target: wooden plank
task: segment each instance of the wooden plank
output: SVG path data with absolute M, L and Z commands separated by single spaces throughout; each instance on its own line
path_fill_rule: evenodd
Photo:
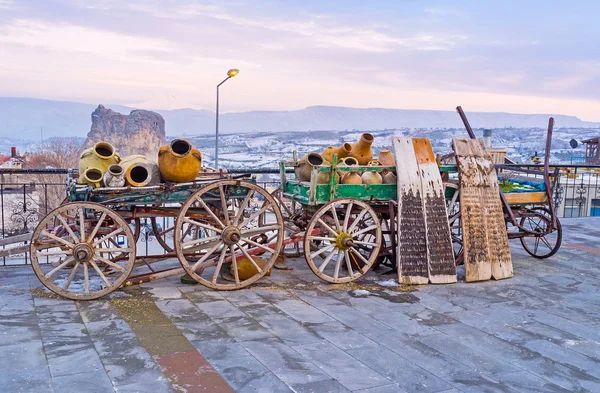
M 398 242 L 397 264 L 399 281 L 402 284 L 426 284 L 430 281 L 427 261 L 427 251 L 425 221 L 421 193 L 421 180 L 419 176 L 419 171 L 411 138 L 401 137 L 392 137 L 392 145 L 396 163 L 397 174 L 398 210 L 397 218 L 398 224 L 397 238 Z
M 471 148 L 478 158 L 478 166 L 482 173 L 484 184 L 480 189 L 482 197 L 482 204 L 484 212 L 484 219 L 489 253 L 491 264 L 491 273 L 493 278 L 497 280 L 512 277 L 513 273 L 512 262 L 504 215 L 500 198 L 500 193 L 498 181 L 498 176 L 493 163 L 492 158 L 486 150 L 482 140 L 470 140 Z
M 28 243 L 27 245 L 23 245 L 15 247 L 3 249 L 0 249 L 0 257 L 4 257 L 13 255 L 20 254 L 27 252 L 29 252 L 30 246 Z
M 518 193 L 503 193 L 506 199 L 509 204 L 541 204 L 547 202 L 547 197 L 545 192 L 522 192 Z
M 427 257 L 429 269 L 429 279 L 431 283 L 453 283 L 457 281 L 456 268 L 445 202 L 445 191 L 439 169 L 437 165 L 431 144 L 428 138 L 413 138 L 412 140 L 421 179 L 421 192 L 424 210 L 427 250 Z
M 34 232 L 30 232 L 28 233 L 12 236 L 5 238 L 0 238 L 0 246 L 3 246 L 26 241 L 30 241 L 33 233 Z
M 487 239 L 484 211 L 482 207 L 482 194 L 480 189 L 484 184 L 484 177 L 478 166 L 478 158 L 471 149 L 470 139 L 453 139 L 453 149 L 456 154 L 457 167 L 459 171 L 460 207 L 464 255 L 465 275 L 467 282 L 489 280 L 492 275 L 492 270 Z

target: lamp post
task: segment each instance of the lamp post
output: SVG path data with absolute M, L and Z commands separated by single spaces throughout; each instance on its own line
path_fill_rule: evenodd
M 227 77 L 222 82 L 217 85 L 216 92 L 216 129 L 215 152 L 215 169 L 218 169 L 218 151 L 219 145 L 218 141 L 219 123 L 219 87 L 228 80 L 233 77 L 240 73 L 238 69 L 230 69 L 227 73 Z

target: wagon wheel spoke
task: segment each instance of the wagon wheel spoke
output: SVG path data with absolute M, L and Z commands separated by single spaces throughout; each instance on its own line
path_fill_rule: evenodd
M 356 218 L 352 224 L 348 229 L 348 232 L 352 233 L 355 228 L 360 222 L 364 216 L 366 213 L 367 215 L 368 210 L 364 209 L 363 209 Z
M 73 248 L 76 246 L 74 244 L 69 242 L 50 233 L 45 230 L 42 230 L 41 234 L 52 239 L 57 241 L 67 246 L 72 249 Z
M 223 247 L 221 254 L 212 278 L 212 283 L 215 284 L 220 273 L 223 263 L 224 262 L 228 247 Z
M 95 242 L 94 241 L 93 246 L 96 246 L 109 239 L 125 231 L 124 230 L 123 228 L 119 228 L 101 238 Z
M 223 211 L 225 220 L 225 224 L 228 226 L 230 225 L 229 212 L 227 203 L 225 197 L 225 193 L 222 185 L 219 185 L 219 192 L 221 204 L 221 210 Z
M 86 237 L 85 234 L 85 226 L 84 209 L 80 208 L 79 211 L 79 216 L 80 222 L 79 220 L 80 231 L 80 235 L 82 242 L 85 242 Z
M 310 254 L 310 258 L 314 258 L 319 255 L 324 253 L 325 252 L 333 249 L 337 247 L 336 246 L 335 244 L 331 244 L 331 245 L 316 251 Z
M 234 272 L 234 277 L 236 284 L 240 284 L 239 272 L 237 262 L 237 258 L 234 249 L 233 245 L 229 247 L 231 253 L 232 267 L 232 268 Z M 250 259 L 251 262 L 254 259 Z
M 243 216 L 244 211 L 247 209 L 250 200 L 252 195 L 253 195 L 253 192 L 248 192 L 246 196 L 244 198 L 236 215 L 235 216 L 234 221 L 234 225 L 238 225 Z
M 241 240 L 249 244 L 262 249 L 269 252 L 273 254 L 277 254 L 277 251 L 269 247 L 262 244 L 256 242 L 248 238 L 244 237 Z
M 354 202 L 350 202 L 347 207 L 344 219 L 343 228 L 344 232 L 348 230 L 349 221 L 351 214 L 352 209 L 354 204 L 352 203 Z
M 107 265 L 119 271 L 123 272 L 124 270 L 124 268 L 113 262 L 99 255 L 95 255 L 94 258 Z
M 199 243 L 207 243 L 211 242 L 215 240 L 220 240 L 222 236 L 218 235 L 220 236 L 215 236 L 204 238 L 200 238 L 196 239 L 186 242 L 181 243 L 181 247 L 185 250 L 188 246 L 192 246 L 195 245 Z
M 85 294 L 89 295 L 90 291 L 89 274 L 88 269 L 88 265 L 85 263 L 83 263 L 84 274 L 85 286 Z
M 80 265 L 80 262 L 76 262 L 76 263 L 71 272 L 64 286 L 63 287 L 64 290 L 68 290 L 69 287 Z
M 549 250 L 553 250 L 551 249 L 553 248 L 549 242 L 545 237 L 546 236 L 541 236 L 540 239 L 545 246 L 548 247 Z
M 336 226 L 337 231 L 341 231 L 342 229 L 342 227 L 340 223 L 338 218 L 336 209 L 334 205 L 331 205 L 330 210 Z
M 201 228 L 216 232 L 216 233 L 220 233 L 223 231 L 220 229 L 218 229 L 214 227 L 197 221 L 189 218 L 185 216 L 184 221 L 184 222 Z M 168 231 L 172 231 L 175 227 L 171 227 Z M 166 233 L 167 231 L 163 232 Z
M 242 230 L 241 233 L 243 235 L 252 235 L 261 234 L 279 229 L 279 225 L 271 225 L 267 226 L 263 226 L 246 230 Z
M 192 267 L 192 270 L 195 271 L 199 269 L 201 264 L 205 262 L 221 245 L 221 243 L 217 242 L 211 249 L 207 251 L 205 255 L 200 258 Z
M 106 217 L 107 213 L 103 212 L 97 223 L 89 237 L 89 241 L 92 241 L 94 237 L 95 237 Z
M 331 260 L 336 253 L 336 250 L 332 250 L 319 267 L 319 271 L 322 272 L 324 270 Z
M 337 236 L 339 234 L 334 230 L 326 223 L 320 218 L 317 219 L 317 220 L 319 224 L 329 231 L 333 236 Z
M 198 197 L 199 198 L 196 198 L 197 201 L 206 212 L 210 215 L 213 220 L 221 226 L 221 228 L 225 228 L 225 226 L 223 223 L 214 213 L 204 201 Z
M 239 246 L 239 243 L 237 246 L 241 251 L 246 259 L 248 259 L 257 270 L 260 273 L 264 272 L 263 271 L 263 269 L 258 265 L 256 263 L 254 260 L 254 259 L 244 248 Z
M 335 266 L 334 275 L 334 279 L 337 280 L 339 276 L 339 272 L 341 263 L 341 258 L 343 254 L 343 252 L 342 251 L 338 251 L 338 255 Z
M 67 266 L 67 265 L 73 261 L 74 261 L 74 258 L 73 257 L 69 257 L 58 266 L 57 267 L 53 269 L 45 275 L 46 278 L 50 278 L 60 270 Z
M 63 226 L 64 229 L 68 232 L 71 237 L 73 241 L 73 242 L 78 243 L 79 241 L 79 239 L 75 234 L 70 227 L 70 226 L 64 219 L 61 215 L 56 216 Z
M 353 232 L 351 233 L 353 237 L 356 237 L 365 233 L 372 231 L 372 230 L 377 228 L 377 225 L 373 225 L 369 226 L 356 232 Z
M 108 287 L 112 286 L 110 282 L 99 268 L 97 264 L 92 260 L 94 259 L 90 259 L 89 262 L 90 264 L 96 272 Z
M 261 209 L 256 212 L 252 214 L 237 227 L 241 228 L 246 227 L 248 224 L 260 216 L 265 213 L 270 206 L 270 203 L 266 202 Z

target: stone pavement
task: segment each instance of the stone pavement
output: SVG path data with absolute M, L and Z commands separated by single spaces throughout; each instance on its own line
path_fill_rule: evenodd
M 249 289 L 233 292 L 217 292 L 198 286 L 182 285 L 175 277 L 116 292 L 106 299 L 80 303 L 55 298 L 43 290 L 29 267 L 0 269 L 0 392 L 217 392 L 234 390 L 241 392 L 553 392 L 600 392 L 600 231 L 597 218 L 564 220 L 565 233 L 564 246 L 555 257 L 542 261 L 526 256 L 518 241 L 512 241 L 515 276 L 509 280 L 406 288 L 395 285 L 396 275 L 375 271 L 356 284 L 335 287 L 319 282 L 300 259 L 289 262 L 295 270 L 275 272 Z

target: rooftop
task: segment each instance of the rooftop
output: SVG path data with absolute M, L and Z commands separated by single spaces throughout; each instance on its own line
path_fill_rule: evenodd
M 300 258 L 287 262 L 294 270 L 275 270 L 249 289 L 220 293 L 197 285 L 183 285 L 176 276 L 116 292 L 106 299 L 79 303 L 58 298 L 43 289 L 29 267 L 0 268 L 0 384 L 4 391 L 61 392 L 211 392 L 241 391 L 248 392 L 479 392 L 549 392 L 600 391 L 600 230 L 596 218 L 564 219 L 565 237 L 559 254 L 547 260 L 536 260 L 526 255 L 518 241 L 512 241 L 515 277 L 501 281 L 408 287 L 396 286 L 396 275 L 375 270 L 357 284 L 334 286 L 319 282 Z

